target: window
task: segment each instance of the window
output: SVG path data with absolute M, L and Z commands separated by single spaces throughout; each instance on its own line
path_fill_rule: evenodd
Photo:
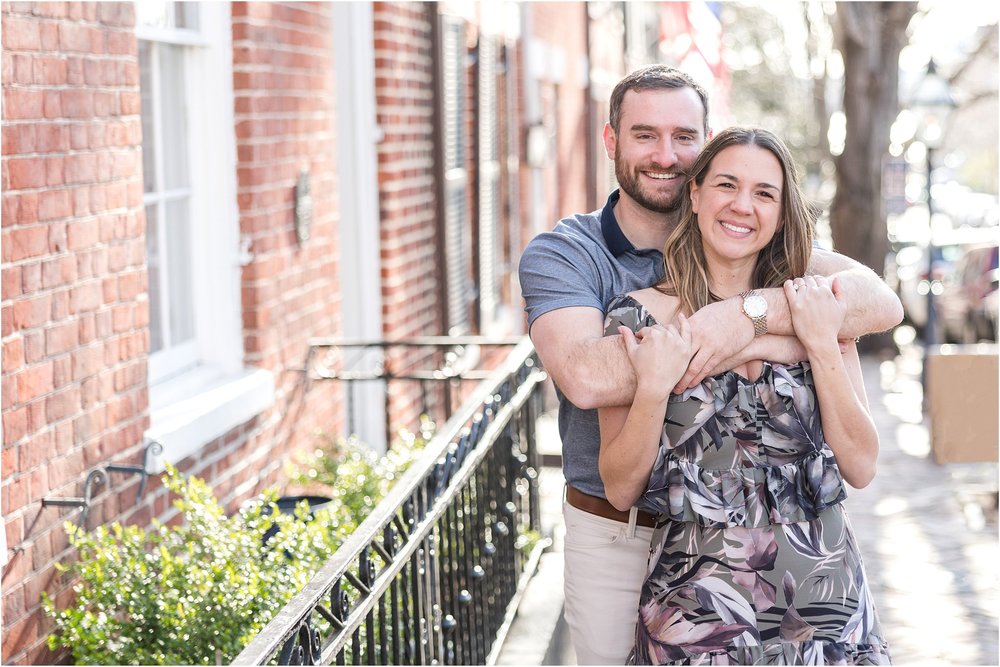
M 150 314 L 150 344 L 149 371 L 151 426 L 146 435 L 164 444 L 163 458 L 176 462 L 266 408 L 273 400 L 273 378 L 269 372 L 244 369 L 240 299 L 239 222 L 236 200 L 236 165 L 230 3 L 161 2 L 145 0 L 136 3 L 143 142 L 144 197 Z

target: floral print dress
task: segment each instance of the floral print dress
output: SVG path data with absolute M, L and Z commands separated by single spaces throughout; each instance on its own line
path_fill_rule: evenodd
M 808 362 L 785 366 L 765 362 L 760 377 L 751 382 L 732 370 L 707 379 L 698 386 L 670 398 L 660 447 L 640 509 L 660 515 L 660 531 L 654 538 L 647 574 L 641 593 L 639 615 L 631 664 L 889 664 L 890 658 L 866 580 L 865 570 L 842 503 L 847 493 L 833 453 L 824 440 L 813 379 Z M 610 302 L 605 335 L 615 335 L 620 324 L 636 331 L 656 322 L 643 306 L 629 295 Z

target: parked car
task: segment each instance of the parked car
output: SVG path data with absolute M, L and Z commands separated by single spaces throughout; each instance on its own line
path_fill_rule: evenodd
M 981 340 L 996 341 L 996 314 L 993 308 L 996 300 L 998 265 L 998 247 L 995 243 L 966 248 L 960 258 L 955 262 L 954 269 L 942 282 L 942 289 L 935 302 L 942 336 L 945 342 L 962 343 L 975 343 Z
M 1000 241 L 1000 228 L 962 228 L 943 234 L 936 234 L 933 247 L 934 257 L 932 272 L 928 259 L 926 243 L 900 243 L 897 252 L 886 260 L 886 281 L 895 290 L 903 305 L 906 322 L 921 332 L 927 321 L 927 306 L 928 292 L 933 291 L 935 299 L 940 299 L 951 282 L 957 263 L 969 249 L 977 247 L 996 247 Z

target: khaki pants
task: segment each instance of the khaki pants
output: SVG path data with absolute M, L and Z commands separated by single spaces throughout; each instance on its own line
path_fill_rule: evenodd
M 639 607 L 640 590 L 646 574 L 653 528 L 626 524 L 585 512 L 564 502 L 563 511 L 566 530 L 564 545 L 565 571 L 565 615 L 578 665 L 623 665 L 633 647 Z

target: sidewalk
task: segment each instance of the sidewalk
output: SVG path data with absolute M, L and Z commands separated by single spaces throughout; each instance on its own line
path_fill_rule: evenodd
M 920 348 L 909 347 L 893 361 L 862 360 L 868 397 L 881 441 L 878 473 L 873 483 L 863 490 L 850 489 L 846 506 L 868 571 L 870 585 L 895 665 L 998 665 L 998 562 L 1000 558 L 996 506 L 997 464 L 940 466 L 931 459 L 928 425 L 921 410 Z M 554 544 L 529 588 L 498 664 L 576 664 L 561 615 L 562 607 L 561 499 L 563 478 L 557 469 L 545 468 L 540 479 L 543 502 L 543 527 L 553 531 Z M 544 453 L 559 451 L 554 412 L 541 418 L 539 440 Z

